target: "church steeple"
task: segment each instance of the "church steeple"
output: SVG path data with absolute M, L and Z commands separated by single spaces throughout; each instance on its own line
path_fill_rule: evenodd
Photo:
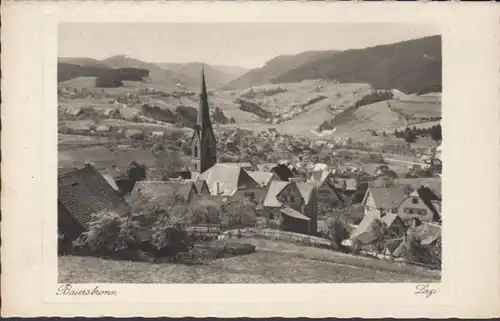
M 199 97 L 200 100 L 198 109 L 197 126 L 202 129 L 212 129 L 212 125 L 210 119 L 209 107 L 208 100 L 208 96 L 206 88 L 205 77 L 204 73 L 204 69 L 202 66 L 201 73 L 201 85 Z
M 210 118 L 209 105 L 204 73 L 204 69 L 202 66 L 201 73 L 201 85 L 199 97 L 200 99 L 198 110 L 197 122 L 194 130 L 192 142 L 192 153 L 195 170 L 201 173 L 213 166 L 216 162 L 216 142 Z

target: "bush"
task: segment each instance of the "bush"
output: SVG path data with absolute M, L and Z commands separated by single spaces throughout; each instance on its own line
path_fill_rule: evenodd
M 88 230 L 81 235 L 74 243 L 75 247 L 79 249 L 89 250 L 93 253 L 103 255 L 118 255 L 124 251 L 132 245 L 136 244 L 136 237 L 138 233 L 139 226 L 127 216 L 123 216 L 113 212 L 100 212 L 92 215 Z

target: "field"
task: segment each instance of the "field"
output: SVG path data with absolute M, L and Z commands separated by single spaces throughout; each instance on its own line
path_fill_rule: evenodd
M 214 260 L 205 265 L 158 264 L 142 262 L 116 261 L 87 257 L 75 257 L 67 256 L 59 257 L 59 282 L 82 283 L 340 283 L 373 282 L 384 283 L 393 282 L 397 283 L 408 282 L 439 282 L 440 278 L 439 273 L 435 271 L 430 271 L 417 267 L 401 267 L 396 263 L 353 256 L 321 249 L 303 247 L 283 242 L 258 239 L 249 241 L 257 245 L 257 252 L 249 255 Z

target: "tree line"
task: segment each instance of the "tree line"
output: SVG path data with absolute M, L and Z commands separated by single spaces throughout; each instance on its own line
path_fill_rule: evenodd
M 442 129 L 440 124 L 431 127 L 425 128 L 416 128 L 416 126 L 411 127 L 407 127 L 403 130 L 399 131 L 397 129 L 393 132 L 395 137 L 404 139 L 406 142 L 410 143 L 414 142 L 419 137 L 426 136 L 430 136 L 433 140 L 437 142 L 442 140 Z

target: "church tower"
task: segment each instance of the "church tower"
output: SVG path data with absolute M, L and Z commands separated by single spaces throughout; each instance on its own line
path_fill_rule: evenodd
M 191 144 L 194 169 L 200 173 L 204 172 L 216 163 L 216 142 L 210 118 L 208 98 L 205 81 L 204 70 L 202 67 L 201 74 L 201 88 L 199 96 L 200 98 L 198 113 L 197 123 L 195 127 Z

